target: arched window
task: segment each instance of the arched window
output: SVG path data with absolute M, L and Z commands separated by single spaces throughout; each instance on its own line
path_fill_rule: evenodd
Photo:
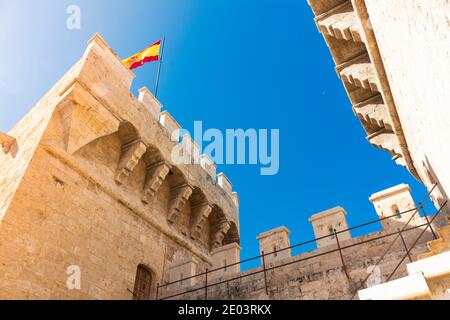
M 391 209 L 392 209 L 392 214 L 397 216 L 395 217 L 398 219 L 400 219 L 402 217 L 401 213 L 397 205 L 393 205 Z
M 143 265 L 139 265 L 137 269 L 136 277 L 135 281 L 134 294 L 133 300 L 150 300 L 150 298 L 152 283 L 153 278 L 152 273 L 147 267 Z

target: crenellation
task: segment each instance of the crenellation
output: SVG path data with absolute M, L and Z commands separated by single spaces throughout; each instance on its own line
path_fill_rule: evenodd
M 170 139 L 168 141 L 166 137 L 171 135 L 176 130 L 182 128 L 167 111 L 162 112 L 159 121 L 165 130 L 160 130 L 161 126 L 156 126 L 150 125 L 156 120 L 152 120 L 148 110 L 140 108 L 140 103 L 136 100 L 139 104 L 130 107 L 128 114 L 121 114 L 122 109 L 115 107 L 119 102 L 112 103 L 107 101 L 118 95 L 108 95 L 103 99 L 98 98 L 97 100 L 107 106 L 108 110 L 122 121 L 129 121 L 133 123 L 140 135 L 147 145 L 151 145 L 154 141 L 158 141 L 158 147 L 164 158 L 169 160 L 171 157 L 171 152 L 174 146 Z M 215 202 L 225 206 L 224 211 L 228 213 L 235 211 L 234 204 L 226 199 L 221 200 L 217 198 L 218 194 L 217 193 L 206 190 L 209 198 Z M 191 170 L 196 171 L 195 166 L 188 169 L 183 165 L 178 166 L 182 171 Z M 123 105 L 130 105 L 130 102 L 122 102 Z M 203 181 L 197 181 L 194 183 L 206 183 Z M 108 51 L 106 51 L 105 56 L 108 56 Z M 151 139 L 145 138 L 147 137 L 154 137 Z M 195 178 L 196 174 L 191 176 Z M 125 119 L 121 118 L 126 115 Z M 150 117 L 146 120 L 145 120 L 147 116 Z M 148 132 L 149 128 L 152 132 Z M 81 95 L 78 93 L 77 97 Z M 132 116 L 132 122 L 131 120 L 130 116 Z M 92 91 L 90 94 L 93 95 Z
M 387 219 L 380 222 L 385 230 L 397 230 L 399 223 L 403 224 L 409 222 L 411 226 L 423 224 L 425 221 L 420 216 L 416 209 L 415 211 L 416 205 L 411 194 L 410 186 L 406 184 L 401 184 L 373 194 L 369 199 L 369 200 L 373 205 L 377 214 L 380 219 L 391 216 L 395 217 L 392 219 Z
M 311 7 L 315 15 L 316 16 L 320 16 L 321 14 L 325 14 L 334 8 L 338 7 L 342 5 L 347 2 L 350 2 L 350 0 L 307 0 L 307 1 Z
M 382 129 L 393 130 L 393 125 L 388 113 L 386 106 L 383 101 L 382 96 L 378 94 L 374 96 L 353 106 L 353 110 L 355 114 L 359 119 L 363 125 L 363 126 L 368 136 Z
M 189 162 L 189 164 L 200 164 L 200 148 L 198 145 L 192 138 L 189 134 L 185 134 L 182 138 L 182 149 L 184 154 L 183 155 Z
M 163 111 L 160 115 L 159 123 L 166 129 L 172 141 L 178 142 L 179 140 L 179 134 L 181 127 L 171 115 L 168 111 Z
M 200 158 L 200 164 L 203 169 L 207 172 L 214 182 L 216 181 L 216 173 L 217 167 L 216 165 L 211 158 L 207 155 L 203 154 Z
M 215 222 L 213 226 L 213 230 L 211 233 L 211 249 L 213 250 L 218 248 L 222 246 L 223 245 L 223 241 L 224 239 L 231 227 L 231 223 L 224 218 L 220 219 L 220 220 Z
M 147 88 L 141 88 L 136 98 L 130 90 L 134 75 L 99 34 L 89 41 L 82 58 L 69 71 L 9 133 L 0 133 L 0 299 L 150 299 L 189 290 L 177 299 L 204 299 L 205 290 L 209 299 L 350 299 L 359 293 L 361 299 L 449 298 L 450 229 L 419 215 L 421 204 L 416 205 L 408 185 L 402 184 L 374 194 L 370 197 L 383 229 L 354 238 L 348 229 L 345 209 L 337 207 L 313 215 L 310 220 L 316 238 L 295 246 L 316 243 L 317 249 L 292 255 L 288 228 L 280 227 L 258 235 L 260 251 L 265 253 L 260 266 L 240 272 L 239 197 L 226 175 L 217 171 L 217 167 L 209 156 L 200 154 L 200 148 L 188 134 L 181 137 L 182 128 Z M 338 75 L 347 91 L 355 115 L 361 122 L 372 145 L 391 154 L 394 161 L 404 166 L 427 187 L 436 208 L 448 201 L 449 171 L 446 144 L 450 139 L 448 128 L 448 91 L 445 86 L 450 56 L 445 40 L 449 39 L 446 1 L 439 1 L 431 7 L 423 0 L 309 0 L 317 25 L 331 51 Z M 71 267 L 81 268 L 83 281 L 80 290 L 67 290 L 67 277 Z M 184 150 L 189 161 L 180 163 L 173 152 L 178 146 Z M 161 290 L 155 284 L 177 281 Z M 392 278 L 391 282 L 378 284 Z
M 345 217 L 347 213 L 342 207 L 336 207 L 316 214 L 312 215 L 309 220 L 312 223 L 313 227 L 317 245 L 319 248 L 328 246 L 333 245 L 337 245 L 337 239 L 341 242 L 352 238 L 349 231 L 343 231 L 348 229 L 348 225 Z
M 195 258 L 201 268 L 212 267 L 210 240 L 217 230 L 209 230 L 218 215 L 234 228 L 228 240 L 239 241 L 238 210 L 231 198 L 225 194 L 203 167 L 174 163 L 170 153 L 179 141 L 172 141 L 169 131 L 181 127 L 166 113 L 158 117 L 160 103 L 144 88 L 140 90 L 140 97 L 136 98 L 129 92 L 134 75 L 97 34 L 90 42 L 82 58 L 18 125 L 8 134 L 17 138 L 17 150 L 10 149 L 10 155 L 0 151 L 0 165 L 4 169 L 0 185 L 0 204 L 1 234 L 7 239 L 16 237 L 20 238 L 31 224 L 40 231 L 29 237 L 29 243 L 49 243 L 43 254 L 58 266 L 42 265 L 36 266 L 29 261 L 41 258 L 40 249 L 14 258 L 23 265 L 29 265 L 29 281 L 36 287 L 48 288 L 47 278 L 55 282 L 51 298 L 118 299 L 131 298 L 126 288 L 132 289 L 137 267 L 143 264 L 152 274 L 154 295 L 156 281 L 167 278 L 167 269 L 164 262 L 174 255 Z M 82 264 L 88 282 L 101 277 L 105 283 L 118 283 L 112 286 L 98 284 L 83 287 L 78 293 L 68 292 L 65 287 L 67 265 Z M 6 260 L 0 266 L 1 272 L 11 277 L 2 282 L 1 288 L 21 287 L 21 269 L 12 274 L 12 260 Z M 0 256 L 7 257 L 9 252 L 26 252 L 23 242 L 8 242 L 8 246 L 0 246 Z M 117 282 L 117 269 L 126 276 L 122 282 Z M 202 195 L 201 199 L 191 200 L 192 191 Z M 47 293 L 35 291 L 36 297 L 45 298 Z M 25 298 L 18 290 L 11 298 Z M 197 207 L 206 202 L 215 209 Z M 43 183 L 49 188 L 36 188 Z
M 97 33 L 87 42 L 88 46 L 83 57 L 86 62 L 92 59 L 94 63 L 97 60 L 107 59 L 110 63 L 110 67 L 108 71 L 113 74 L 115 79 L 119 81 L 115 83 L 116 89 L 119 85 L 125 87 L 128 92 L 131 87 L 132 82 L 136 76 L 123 62 L 123 61 L 114 51 L 107 43 L 100 34 Z M 84 76 L 94 76 L 92 75 L 86 75 Z
M 351 299 L 376 264 L 381 279 L 387 278 L 405 254 L 404 247 L 401 242 L 394 242 L 396 234 L 392 235 L 390 229 L 352 238 L 349 232 L 344 230 L 348 228 L 345 218 L 346 212 L 342 207 L 336 207 L 314 215 L 310 219 L 314 228 L 315 236 L 320 238 L 317 242 L 317 249 L 296 255 L 291 256 L 289 237 L 290 231 L 284 226 L 265 232 L 258 236 L 261 252 L 265 253 L 265 262 L 270 271 L 263 272 L 263 261 L 260 262 L 261 266 L 241 272 L 237 268 L 239 264 L 232 266 L 240 248 L 237 243 L 222 246 L 212 250 L 213 265 L 215 269 L 208 275 L 212 283 L 208 289 L 208 297 L 215 299 L 331 299 L 343 300 Z M 421 235 L 414 248 L 410 253 L 411 258 L 415 260 L 427 250 L 427 243 L 433 236 L 428 232 L 423 234 L 421 229 L 408 231 L 404 236 L 409 245 Z M 383 201 L 408 190 L 408 186 L 400 185 L 375 194 L 370 198 L 376 201 Z M 394 279 L 407 275 L 407 264 L 404 260 L 397 269 Z M 194 291 L 183 294 L 182 299 L 193 300 L 203 299 L 201 295 Z M 324 242 L 323 236 L 333 235 L 338 234 L 342 257 L 338 250 L 338 244 L 336 238 L 331 242 Z M 179 291 L 199 289 L 201 282 Z M 393 221 L 397 228 L 403 227 L 406 221 Z M 270 296 L 266 295 L 265 282 Z M 295 297 L 292 289 L 298 288 Z M 369 280 L 367 285 L 374 285 Z M 333 227 L 332 233 L 328 227 Z
M 213 279 L 221 278 L 225 276 L 236 275 L 240 272 L 240 263 L 239 265 L 241 247 L 235 242 L 231 243 L 215 249 L 211 252 L 213 264 L 213 269 L 221 269 L 212 272 L 209 276 Z
M 217 184 L 228 194 L 231 195 L 232 193 L 232 185 L 230 181 L 224 173 L 219 173 L 218 176 Z
M 364 4 L 360 1 L 345 1 L 341 2 L 316 0 L 310 0 L 309 3 L 316 16 L 316 22 L 318 29 L 323 35 L 329 47 L 336 65 L 336 71 L 343 82 L 344 86 L 353 105 L 354 110 L 368 134 L 368 141 L 377 148 L 384 150 L 391 154 L 394 161 L 400 165 L 405 166 L 417 178 L 417 172 L 411 160 L 400 123 L 391 98 L 391 94 L 385 80 L 385 74 L 379 61 L 379 53 L 373 43 L 373 31 Z M 375 104 L 368 102 L 374 98 L 373 93 L 380 93 Z
M 260 252 L 265 254 L 264 258 L 266 263 L 271 263 L 291 257 L 290 241 L 289 237 L 290 233 L 290 230 L 283 226 L 265 232 L 258 235 L 257 239 L 259 243 Z
M 237 208 L 241 207 L 240 206 L 240 200 L 239 196 L 237 192 L 233 192 L 232 194 L 232 198 L 234 203 Z
M 159 120 L 160 115 L 162 107 L 161 103 L 157 100 L 153 94 L 145 87 L 139 89 L 139 95 L 138 100 L 149 110 L 153 117 L 157 120 Z
M 347 61 L 337 66 L 336 70 L 341 79 L 346 82 L 367 90 L 369 90 L 373 93 L 379 92 L 377 81 L 374 69 L 372 65 L 368 53 L 364 53 Z

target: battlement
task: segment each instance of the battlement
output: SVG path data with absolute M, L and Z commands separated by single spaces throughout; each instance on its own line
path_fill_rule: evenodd
M 90 113 L 87 128 L 75 128 L 73 121 L 68 137 L 67 152 L 74 154 L 93 141 L 114 132 L 123 132 L 122 155 L 116 176 L 123 180 L 130 175 L 139 161 L 144 160 L 148 168 L 156 163 L 165 163 L 147 172 L 147 189 L 143 199 L 155 193 L 163 180 L 175 174 L 192 190 L 198 189 L 207 203 L 223 212 L 227 220 L 238 226 L 238 204 L 230 182 L 223 174 L 216 175 L 216 166 L 207 155 L 200 155 L 198 145 L 187 135 L 180 137 L 181 126 L 167 110 L 161 112 L 163 106 L 146 87 L 140 89 L 137 99 L 129 92 L 134 75 L 108 45 L 100 35 L 96 34 L 90 41 L 82 60 L 83 65 L 77 77 L 59 93 L 76 103 L 77 108 L 72 108 L 71 115 L 89 116 L 85 112 Z M 178 164 L 172 159 L 173 151 L 177 146 L 184 151 L 189 161 Z M 82 105 L 92 105 L 91 110 L 82 110 Z M 89 126 L 96 122 L 100 127 Z M 80 134 L 81 131 L 88 129 L 88 133 Z M 175 207 L 173 213 L 178 212 Z
M 13 129 L 10 134 L 17 138 L 15 155 L 7 155 L 0 150 L 0 167 L 5 168 L 5 180 L 9 183 L 0 185 L 0 191 L 5 190 L 0 197 L 5 200 L 0 209 L 0 220 L 13 206 L 17 190 L 34 189 L 51 175 L 51 180 L 39 198 L 52 203 L 55 208 L 64 204 L 53 199 L 53 182 L 61 189 L 73 188 L 71 193 L 74 197 L 68 206 L 75 212 L 83 201 L 92 206 L 97 203 L 102 209 L 114 212 L 123 210 L 142 222 L 136 231 L 148 225 L 154 229 L 148 234 L 161 233 L 171 245 L 188 251 L 182 255 L 198 257 L 199 265 L 212 265 L 211 251 L 231 243 L 239 243 L 239 200 L 225 174 L 216 175 L 216 166 L 210 157 L 201 154 L 194 141 L 188 136 L 180 137 L 181 126 L 147 88 L 141 88 L 137 98 L 130 91 L 135 74 L 128 69 L 100 35 L 96 34 L 90 41 L 81 59 L 70 70 Z M 173 151 L 178 149 L 185 151 L 189 161 L 178 163 Z M 12 141 L 9 135 L 0 135 L 3 149 L 7 149 Z M 150 267 L 158 273 L 163 268 L 155 262 L 149 262 Z M 85 199 L 93 185 L 97 199 Z M 154 249 L 158 256 L 154 260 L 170 259 Z M 31 182 L 24 182 L 24 177 L 35 175 Z M 81 187 L 79 178 L 88 181 L 87 186 Z M 128 230 L 132 235 L 135 230 Z
M 170 162 L 170 152 L 174 147 L 173 142 L 179 142 L 180 125 L 167 110 L 161 112 L 162 105 L 147 88 L 140 88 L 138 100 L 129 91 L 135 74 L 128 69 L 100 35 L 96 34 L 88 43 L 89 45 L 84 55 L 82 69 L 74 80 L 61 90 L 60 95 L 70 95 L 78 103 L 83 103 L 82 99 L 91 100 L 102 105 L 102 114 L 98 113 L 99 121 L 113 120 L 114 125 L 104 129 L 108 132 L 95 133 L 100 135 L 117 129 L 117 124 L 127 122 L 134 126 L 137 132 L 136 137 L 140 138 L 147 149 L 151 145 L 157 146 L 166 161 Z M 193 175 L 205 176 L 197 171 L 201 170 L 213 179 L 211 186 L 212 190 L 219 188 L 224 192 L 213 192 L 230 198 L 231 202 L 225 199 L 225 203 L 235 206 L 237 202 L 233 200 L 231 184 L 221 184 L 222 176 L 215 176 L 215 166 L 212 160 L 206 155 L 200 155 L 197 147 L 188 154 L 193 160 L 189 163 L 195 166 L 190 169 L 198 172 Z M 78 137 L 69 137 L 68 151 L 75 152 L 88 142 Z M 186 171 L 187 165 L 180 165 L 180 171 Z M 181 143 L 185 143 L 189 137 L 183 137 Z M 93 138 L 95 132 L 91 132 Z M 193 141 L 191 145 L 197 145 Z
M 165 130 L 171 140 L 178 142 L 180 137 L 179 134 L 182 127 L 170 113 L 166 110 L 162 111 L 163 106 L 146 87 L 139 89 L 139 94 L 138 101 L 141 107 L 137 108 L 143 119 L 148 119 L 149 115 L 159 123 Z M 129 90 L 135 76 L 133 72 L 129 70 L 102 37 L 98 33 L 88 42 L 89 46 L 86 52 L 84 58 L 87 62 L 90 58 L 89 52 L 103 51 L 101 56 L 112 66 L 113 71 L 110 75 L 116 80 L 121 80 L 114 86 L 124 86 L 123 90 Z M 191 159 L 191 164 L 197 165 L 208 173 L 211 177 L 214 172 L 211 168 L 212 160 L 206 155 L 200 155 L 199 148 L 193 148 L 189 155 Z M 221 185 L 221 176 L 214 176 L 215 184 L 224 189 L 228 195 L 232 196 L 231 184 Z M 181 143 L 187 144 L 189 136 L 183 136 Z M 129 108 L 133 108 L 137 105 L 133 96 L 133 101 Z M 192 139 L 189 143 L 193 146 L 198 146 Z M 133 124 L 137 122 L 137 117 L 133 121 L 129 121 Z M 201 157 L 205 161 L 198 161 Z M 149 121 L 148 126 L 152 125 Z M 139 124 L 143 125 L 141 120 Z
M 399 184 L 399 185 L 389 188 L 373 194 L 369 199 L 372 203 L 374 203 L 381 200 L 403 193 L 410 193 L 411 189 L 409 185 L 405 184 Z
M 257 236 L 261 255 L 239 261 L 239 253 L 240 247 L 236 244 L 231 244 L 214 251 L 213 269 L 207 272 L 208 283 L 208 297 L 223 299 L 265 299 L 270 298 L 293 299 L 293 289 L 301 287 L 295 298 L 310 299 L 350 299 L 355 292 L 355 285 L 365 281 L 371 267 L 375 264 L 383 277 L 389 276 L 408 247 L 410 259 L 415 259 L 426 250 L 428 241 L 433 238 L 432 233 L 424 228 L 427 222 L 422 219 L 419 224 L 411 224 L 402 234 L 403 242 L 396 240 L 392 228 L 398 230 L 405 227 L 409 221 L 401 220 L 391 217 L 393 221 L 388 228 L 352 238 L 346 219 L 347 213 L 344 208 L 338 206 L 312 215 L 309 220 L 314 230 L 315 238 L 292 246 L 290 242 L 290 231 L 283 226 L 264 232 Z M 190 274 L 183 273 L 187 280 L 197 279 L 187 287 L 175 286 L 169 283 L 161 287 L 170 289 L 162 292 L 162 296 L 178 299 L 202 299 L 204 292 L 205 271 L 190 267 Z M 376 193 L 374 200 L 397 202 L 399 207 L 403 208 L 401 201 L 410 196 L 408 185 L 402 184 Z M 291 250 L 309 244 L 315 240 L 318 247 L 308 252 L 294 253 Z M 256 259 L 260 259 L 260 266 L 241 271 L 239 265 Z M 173 264 L 169 280 L 179 277 L 179 265 Z M 397 276 L 406 275 L 406 266 L 403 262 L 395 270 Z M 352 231 L 379 221 L 374 221 L 352 227 Z

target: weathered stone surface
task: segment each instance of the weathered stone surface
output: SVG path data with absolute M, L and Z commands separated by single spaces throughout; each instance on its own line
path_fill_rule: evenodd
M 278 227 L 280 228 L 273 229 L 258 235 L 257 239 L 259 242 L 260 254 L 264 253 L 264 258 L 266 263 L 271 263 L 275 261 L 281 260 L 291 256 L 290 242 L 289 237 L 290 231 L 285 227 Z
M 176 145 L 167 129 L 158 122 L 157 115 L 158 103 L 143 89 L 138 100 L 129 91 L 134 75 L 97 34 L 90 42 L 83 57 L 8 135 L 16 138 L 16 145 L 9 148 L 9 152 L 0 151 L 0 299 L 131 299 L 138 267 L 144 265 L 151 273 L 151 298 L 155 296 L 156 283 L 169 280 L 168 266 L 190 258 L 196 259 L 199 270 L 212 267 L 211 240 L 215 235 L 210 227 L 212 223 L 205 213 L 195 225 L 197 229 L 201 226 L 201 235 L 194 240 L 189 235 L 190 222 L 196 220 L 197 199 L 192 199 L 185 193 L 178 201 L 171 191 L 177 186 L 187 185 L 214 207 L 214 219 L 219 218 L 234 226 L 232 234 L 225 233 L 225 239 L 239 239 L 238 209 L 232 196 L 224 192 L 201 166 L 175 165 L 171 158 L 172 149 Z M 81 288 L 72 290 L 66 285 L 74 266 L 80 271 Z M 175 224 L 168 221 L 171 210 L 177 211 Z
M 409 262 L 404 245 L 395 231 L 402 228 L 408 229 L 417 226 L 418 228 L 403 232 L 403 236 L 406 246 L 411 249 L 409 254 L 413 262 L 427 250 L 427 242 L 434 238 L 429 230 L 422 231 L 427 219 L 418 217 L 405 226 L 413 212 L 408 210 L 414 205 L 408 185 L 399 185 L 373 194 L 370 198 L 380 218 L 387 218 L 394 206 L 406 211 L 405 216 L 400 219 L 394 217 L 390 223 L 383 221 L 383 230 L 368 235 L 352 238 L 349 232 L 344 230 L 348 228 L 345 218 L 346 211 L 339 206 L 314 215 L 310 218 L 316 235 L 318 249 L 291 257 L 291 250 L 279 251 L 275 257 L 273 248 L 281 249 L 290 247 L 289 230 L 283 227 L 270 230 L 258 236 L 260 243 L 260 250 L 270 254 L 265 257 L 266 269 L 265 276 L 263 266 L 238 273 L 237 269 L 223 268 L 231 261 L 237 258 L 238 246 L 234 244 L 213 250 L 213 265 L 221 269 L 211 273 L 208 279 L 208 298 L 213 299 L 237 300 L 242 299 L 312 299 L 338 300 L 357 299 L 359 290 L 385 282 L 391 274 L 394 281 L 408 274 L 407 266 Z M 196 277 L 200 282 L 187 288 L 181 288 L 170 293 L 177 294 L 173 299 L 203 299 L 204 270 L 199 270 L 200 277 Z M 330 239 L 329 226 L 343 232 L 339 233 L 339 248 L 336 239 Z M 398 264 L 399 266 L 396 272 L 392 274 Z M 266 282 L 266 278 L 268 295 L 266 295 Z M 342 257 L 339 251 L 340 246 Z
M 319 29 L 322 33 L 341 39 L 355 41 L 361 41 L 361 36 L 359 30 L 358 22 L 352 6 L 350 1 L 348 1 L 318 16 L 316 20 Z
M 341 207 L 337 207 L 322 212 L 314 215 L 309 219 L 313 226 L 315 238 L 320 240 L 317 240 L 317 245 L 319 248 L 325 246 L 337 244 L 337 240 L 342 241 L 352 238 L 349 231 L 343 231 L 348 229 L 348 225 L 345 216 L 347 214 L 345 210 Z

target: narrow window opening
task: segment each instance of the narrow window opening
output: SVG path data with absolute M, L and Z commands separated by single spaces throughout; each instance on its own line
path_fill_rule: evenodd
M 402 216 L 400 211 L 397 205 L 393 205 L 392 208 L 392 213 L 397 217 L 395 218 L 400 219 Z

